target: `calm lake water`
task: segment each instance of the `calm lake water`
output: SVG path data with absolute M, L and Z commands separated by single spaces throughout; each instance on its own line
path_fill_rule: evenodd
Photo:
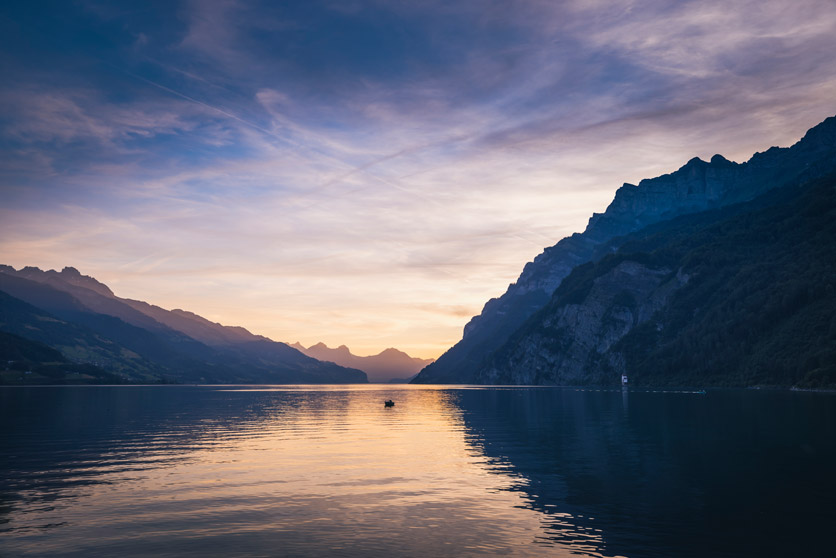
M 707 394 L 600 391 L 551 388 L 470 388 L 367 386 L 220 387 L 212 386 L 0 388 L 0 556 L 527 556 L 833 556 L 833 530 L 836 526 L 836 394 L 721 390 Z M 383 408 L 387 397 L 396 400 L 395 408 Z

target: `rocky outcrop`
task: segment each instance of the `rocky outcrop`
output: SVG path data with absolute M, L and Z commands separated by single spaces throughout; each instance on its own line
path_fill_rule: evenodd
M 23 268 L 17 272 L 10 266 L 4 266 L 1 271 L 19 276 L 28 279 L 52 285 L 71 285 L 77 287 L 86 289 L 107 297 L 113 297 L 114 295 L 111 289 L 91 276 L 83 275 L 74 267 L 65 267 L 59 272 L 53 270 L 43 271 L 37 267 L 29 266 Z
M 626 260 L 592 281 L 587 293 L 576 301 L 571 292 L 562 297 L 558 296 L 509 342 L 507 347 L 499 351 L 490 365 L 477 373 L 475 382 L 490 384 L 563 385 L 599 383 L 605 374 L 611 374 L 611 368 L 619 363 L 607 361 L 608 350 L 636 326 L 645 322 L 658 310 L 663 307 L 671 295 L 688 281 L 687 275 L 664 268 L 656 268 L 634 261 Z
M 565 238 L 542 253 L 525 266 L 518 280 L 510 285 L 502 296 L 488 301 L 481 312 L 465 326 L 462 340 L 452 347 L 435 362 L 420 372 L 414 383 L 467 383 L 477 381 L 476 373 L 494 351 L 505 343 L 532 315 L 545 306 L 565 277 L 578 265 L 596 260 L 619 247 L 621 237 L 654 224 L 687 214 L 691 214 L 750 200 L 771 189 L 821 176 L 836 170 L 836 117 L 831 117 L 809 131 L 799 142 L 788 148 L 775 147 L 754 155 L 747 163 L 737 164 L 717 154 L 708 162 L 695 158 L 673 173 L 642 181 L 637 185 L 626 184 L 617 190 L 613 201 L 603 214 L 593 214 L 585 231 Z
M 670 220 L 629 235 L 620 249 L 598 261 L 578 266 L 561 284 L 549 301 L 483 363 L 472 380 L 479 383 L 567 385 L 617 385 L 621 373 L 628 373 L 632 387 L 702 386 L 748 387 L 759 386 L 832 389 L 836 384 L 836 233 L 836 171 L 829 176 L 768 192 L 750 202 Z
M 603 242 L 615 236 L 626 234 L 662 220 L 686 213 L 700 212 L 721 205 L 733 188 L 744 176 L 746 166 L 729 161 L 720 155 L 715 155 L 709 163 L 694 157 L 676 172 L 651 179 L 642 180 L 638 186 L 626 183 L 616 191 L 614 199 L 604 214 L 593 214 L 584 235 L 596 242 Z

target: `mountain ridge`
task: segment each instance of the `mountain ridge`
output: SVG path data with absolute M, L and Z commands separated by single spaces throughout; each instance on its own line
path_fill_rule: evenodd
M 319 383 L 368 382 L 364 372 L 311 358 L 285 344 L 252 334 L 243 328 L 221 326 L 187 311 L 171 312 L 144 302 L 119 298 L 105 285 L 68 267 L 59 272 L 28 266 L 20 270 L 0 265 L 0 290 L 5 296 L 0 299 L 0 329 L 28 338 L 36 336 L 35 340 L 57 348 L 72 360 L 80 362 L 102 361 L 123 375 L 125 380 L 136 382 L 173 381 L 233 383 L 259 382 L 268 383 Z M 40 326 L 44 320 L 82 329 L 83 348 L 65 339 L 73 337 L 67 329 L 43 332 Z M 19 303 L 27 304 L 46 315 L 42 320 L 34 311 L 16 312 L 21 308 Z
M 372 382 L 383 383 L 409 380 L 433 360 L 413 357 L 396 348 L 388 348 L 375 355 L 364 356 L 354 355 L 347 346 L 341 345 L 336 348 L 330 348 L 321 341 L 307 348 L 297 342 L 290 345 L 311 357 L 364 371 Z
M 836 117 L 830 117 L 809 130 L 801 139 L 790 147 L 774 147 L 754 154 L 746 163 L 735 163 L 717 154 L 708 163 L 694 157 L 676 171 L 640 181 L 638 185 L 625 184 L 618 189 L 605 212 L 592 215 L 584 232 L 571 234 L 545 250 L 524 267 L 517 281 L 511 283 L 504 294 L 487 302 L 479 315 L 473 317 L 464 327 L 462 339 L 435 361 L 420 372 L 413 383 L 468 383 L 474 380 L 477 369 L 485 358 L 500 346 L 533 315 L 546 305 L 562 281 L 577 266 L 601 257 L 618 248 L 620 238 L 650 225 L 677 217 L 727 206 L 753 199 L 768 190 L 822 176 L 836 169 Z
M 836 388 L 836 173 L 798 186 L 786 187 L 756 204 L 743 204 L 734 211 L 714 212 L 643 235 L 628 240 L 620 250 L 594 263 L 580 265 L 565 279 L 546 306 L 530 318 L 509 340 L 482 363 L 474 381 L 478 383 L 561 385 L 617 385 L 622 374 L 628 374 L 632 385 Z

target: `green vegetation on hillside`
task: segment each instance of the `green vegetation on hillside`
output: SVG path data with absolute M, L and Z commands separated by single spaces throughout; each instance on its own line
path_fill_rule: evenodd
M 104 336 L 95 332 L 84 326 L 60 319 L 49 313 L 33 306 L 0 290 L 0 331 L 51 347 L 74 365 L 88 365 L 96 369 L 104 369 L 123 381 L 153 383 L 160 382 L 162 370 L 156 365 L 137 355 L 125 358 L 123 348 Z
M 627 367 L 638 384 L 671 383 L 701 385 L 772 385 L 816 388 L 836 386 L 836 177 L 830 177 L 780 193 L 772 206 L 699 226 L 693 223 L 673 234 L 669 230 L 623 246 L 623 251 L 639 251 L 643 246 L 652 247 L 651 258 L 690 275 L 690 280 L 653 319 L 629 332 L 616 347 L 626 358 Z
M 0 385 L 31 384 L 58 384 L 103 383 L 115 384 L 124 383 L 124 379 L 119 375 L 108 372 L 97 366 L 90 364 L 72 363 L 58 351 L 38 342 L 29 340 L 16 335 L 0 331 Z
M 109 298 L 77 286 L 72 287 L 87 303 L 68 292 L 57 289 L 61 284 L 56 280 L 54 285 L 23 277 L 12 268 L 0 271 L 0 331 L 41 343 L 56 350 L 74 366 L 91 366 L 91 371 L 104 370 L 124 382 L 141 383 L 330 383 L 367 382 L 363 372 L 315 360 L 284 344 L 253 336 L 254 341 L 211 347 L 153 320 L 145 324 L 152 329 L 126 322 L 118 316 L 102 312 L 117 312 L 128 318 L 136 318 L 137 311 L 125 305 L 113 296 Z M 30 373 L 21 378 L 15 377 L 14 383 L 44 383 Z M 36 277 L 49 274 L 33 268 L 27 268 L 27 273 Z M 105 376 L 91 374 L 104 381 Z

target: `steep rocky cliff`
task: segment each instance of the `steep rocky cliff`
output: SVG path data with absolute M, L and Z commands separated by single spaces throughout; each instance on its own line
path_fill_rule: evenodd
M 476 383 L 497 384 L 552 384 L 561 385 L 602 382 L 604 373 L 601 361 L 613 346 L 636 326 L 645 322 L 668 301 L 669 297 L 688 280 L 688 276 L 663 267 L 656 268 L 631 260 L 624 260 L 598 276 L 558 295 L 534 319 L 508 342 L 504 351 L 500 351 L 492 364 L 477 372 L 475 379 Z
M 781 188 L 750 202 L 692 216 L 684 216 L 627 237 L 621 249 L 599 261 L 576 267 L 555 292 L 551 300 L 481 364 L 473 379 L 476 383 L 563 385 L 615 385 L 625 372 L 634 386 L 767 386 L 829 388 L 836 386 L 836 174 L 800 185 Z
M 673 173 L 642 181 L 637 185 L 625 184 L 617 190 L 613 201 L 603 214 L 593 214 L 585 231 L 565 238 L 542 253 L 525 266 L 518 280 L 500 297 L 487 301 L 480 315 L 476 316 L 465 326 L 462 340 L 419 374 L 414 383 L 466 383 L 477 381 L 477 373 L 484 361 L 532 316 L 545 305 L 566 276 L 578 265 L 599 259 L 619 246 L 624 236 L 653 224 L 672 219 L 680 215 L 693 214 L 750 200 L 771 189 L 819 177 L 836 170 L 836 117 L 831 117 L 809 131 L 799 142 L 788 148 L 774 147 L 756 154 L 745 163 L 738 164 L 716 155 L 708 162 L 695 158 Z

